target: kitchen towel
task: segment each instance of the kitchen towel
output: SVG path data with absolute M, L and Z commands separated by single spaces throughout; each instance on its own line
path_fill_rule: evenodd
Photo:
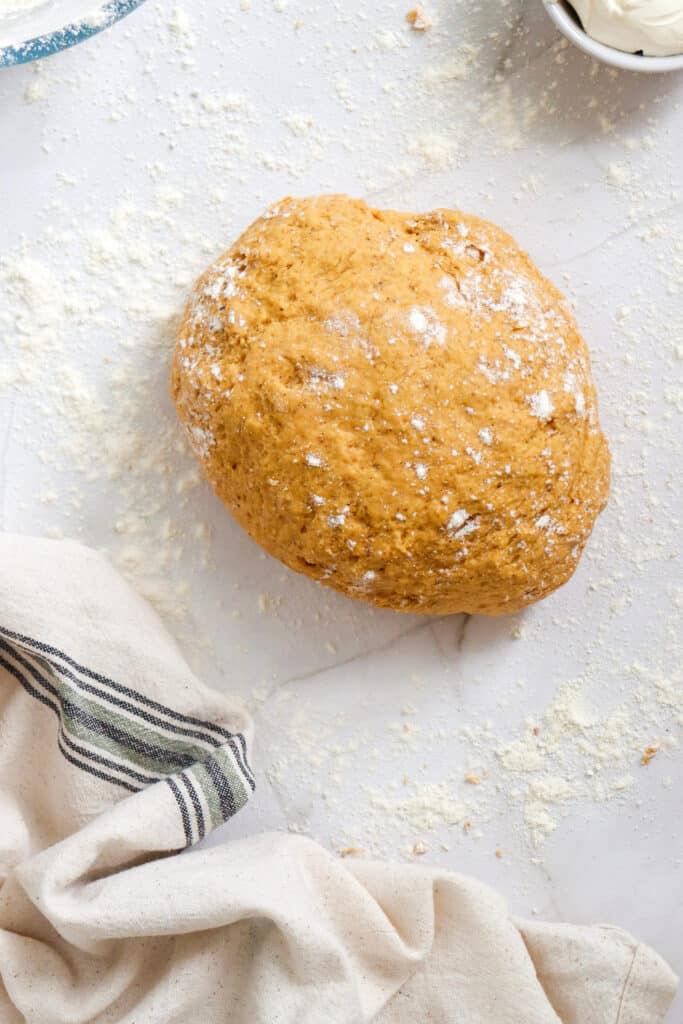
M 441 1024 L 652 1024 L 664 1020 L 677 980 L 658 955 L 618 929 L 515 921 L 497 893 L 467 877 L 424 867 L 341 860 L 304 837 L 274 833 L 193 850 L 200 840 L 244 805 L 255 785 L 250 763 L 251 721 L 239 707 L 195 679 L 153 612 L 119 577 L 103 556 L 74 543 L 0 536 L 0 1021 L 4 1024 L 329 1024 Z

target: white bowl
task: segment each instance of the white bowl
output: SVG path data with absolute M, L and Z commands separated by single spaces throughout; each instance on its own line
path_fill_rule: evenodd
M 12 15 L 0 15 L 0 68 L 33 61 L 52 54 L 86 40 L 116 22 L 139 6 L 144 0 L 39 0 L 35 6 Z
M 683 69 L 683 54 L 671 56 L 646 56 L 641 54 L 624 52 L 594 40 L 585 32 L 575 11 L 567 0 L 545 0 L 545 7 L 550 17 L 562 33 L 577 47 L 596 59 L 614 67 L 622 69 L 643 72 L 658 73 Z

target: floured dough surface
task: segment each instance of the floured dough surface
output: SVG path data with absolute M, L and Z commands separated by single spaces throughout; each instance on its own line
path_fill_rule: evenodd
M 172 391 L 179 415 L 215 491 L 250 535 L 284 563 L 349 595 L 400 610 L 436 613 L 465 612 L 495 614 L 514 610 L 546 596 L 571 576 L 609 491 L 609 452 L 599 426 L 588 352 L 565 301 L 505 232 L 480 218 L 447 209 L 421 215 L 376 210 L 342 195 L 284 200 L 255 222 L 197 282 L 179 330 L 172 375 Z

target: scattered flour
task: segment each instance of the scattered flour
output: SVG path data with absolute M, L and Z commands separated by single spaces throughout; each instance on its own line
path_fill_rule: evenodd
M 303 60 L 333 54 L 323 106 L 306 92 L 274 111 L 270 92 L 244 74 L 201 74 L 202 37 L 182 6 L 163 16 L 170 48 L 138 38 L 141 76 L 152 84 L 148 106 L 128 82 L 110 95 L 93 88 L 93 71 L 71 72 L 57 60 L 26 75 L 23 95 L 52 183 L 40 208 L 41 223 L 0 255 L 0 402 L 15 405 L 12 438 L 40 437 L 34 459 L 44 470 L 44 484 L 25 498 L 50 510 L 50 533 L 81 536 L 103 548 L 180 633 L 198 599 L 197 574 L 215 560 L 212 526 L 202 517 L 211 502 L 167 400 L 169 338 L 189 285 L 247 218 L 244 209 L 290 188 L 335 187 L 340 153 L 351 144 L 364 156 L 351 183 L 379 204 L 410 207 L 428 169 L 436 191 L 486 213 L 508 192 L 507 223 L 545 217 L 556 166 L 585 138 L 606 148 L 596 180 L 576 181 L 578 217 L 589 186 L 615 215 L 647 273 L 642 285 L 597 297 L 570 266 L 581 245 L 561 249 L 584 308 L 600 304 L 610 339 L 596 338 L 597 372 L 605 383 L 626 363 L 632 386 L 605 406 L 616 463 L 608 535 L 591 546 L 586 605 L 594 619 L 576 660 L 582 675 L 556 686 L 553 699 L 520 723 L 513 680 L 497 725 L 453 705 L 461 652 L 446 648 L 448 686 L 432 678 L 415 681 L 413 711 L 402 698 L 379 725 L 325 706 L 326 678 L 276 687 L 270 677 L 253 700 L 264 733 L 259 756 L 293 828 L 310 831 L 308 811 L 320 807 L 342 848 L 427 858 L 444 846 L 483 842 L 496 851 L 498 823 L 511 818 L 534 857 L 576 806 L 614 802 L 635 809 L 644 773 L 666 772 L 667 759 L 680 755 L 683 703 L 677 646 L 683 595 L 672 576 L 677 539 L 671 505 L 683 394 L 675 376 L 683 351 L 683 243 L 666 210 L 678 203 L 671 160 L 662 156 L 658 123 L 666 107 L 642 84 L 637 121 L 626 79 L 598 66 L 577 77 L 580 58 L 549 34 L 541 48 L 513 0 L 472 4 L 456 52 L 437 20 L 423 40 L 412 35 L 400 12 L 386 25 L 358 24 L 357 44 L 342 55 L 315 34 Z M 78 142 L 80 129 L 59 116 L 87 92 L 90 117 L 119 132 L 134 110 L 152 136 L 164 139 L 147 166 L 129 163 L 138 201 L 122 193 L 105 213 L 59 165 L 61 146 Z M 622 614 L 637 603 L 653 572 L 661 583 L 660 632 L 638 662 L 616 649 Z M 270 584 L 249 601 L 262 635 L 266 616 L 287 616 L 288 643 L 314 645 L 323 626 L 331 632 L 341 605 L 319 614 L 289 608 Z M 226 53 L 240 48 L 244 23 L 259 31 L 262 6 L 244 0 L 226 15 Z M 433 309 L 414 306 L 408 328 L 420 344 L 444 344 L 443 330 Z M 513 282 L 500 282 L 497 303 L 526 325 L 529 299 Z M 512 342 L 498 365 L 482 360 L 479 371 L 495 382 L 525 371 Z M 196 181 L 179 180 L 163 149 L 198 148 Z M 481 301 L 482 315 L 490 315 L 491 303 L 444 276 L 440 290 L 450 307 Z M 180 59 L 188 77 L 166 95 L 155 84 L 160 62 Z M 445 526 L 459 541 L 477 520 L 445 505 Z M 546 422 L 554 413 L 554 397 L 542 390 L 528 398 L 530 414 Z M 360 346 L 359 324 L 342 315 L 328 329 Z M 581 625 L 560 621 L 566 606 L 559 597 L 554 628 L 569 644 Z M 475 157 L 487 171 L 474 191 L 460 171 Z M 535 651 L 548 640 L 515 623 L 511 634 Z M 562 383 L 579 416 L 586 408 L 578 377 Z M 343 378 L 311 376 L 311 386 L 335 393 Z M 320 642 L 330 660 L 346 660 L 344 645 Z M 313 451 L 305 456 L 313 486 L 323 460 Z M 415 432 L 425 430 L 422 410 L 405 412 Z M 228 592 L 225 615 L 249 614 Z M 76 225 L 62 211 L 82 201 L 84 214 Z M 524 179 L 519 181 L 511 151 L 523 152 Z M 543 512 L 535 527 L 551 535 L 553 518 Z M 379 86 L 377 109 L 368 103 L 369 84 Z M 265 145 L 275 119 L 283 137 Z M 20 4 L 23 0 L 0 0 L 0 13 Z M 379 586 L 379 574 L 366 575 L 363 586 Z M 495 440 L 482 428 L 482 453 Z M 597 258 L 613 257 L 609 238 Z M 558 246 L 550 239 L 549 272 Z M 391 157 L 383 142 L 391 125 Z M 453 10 L 439 7 L 444 25 Z

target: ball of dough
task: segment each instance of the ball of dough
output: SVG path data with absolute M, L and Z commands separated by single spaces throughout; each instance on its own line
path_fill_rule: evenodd
M 609 452 L 599 424 L 587 350 L 566 302 L 504 231 L 477 217 L 446 209 L 420 215 L 373 209 L 344 195 L 282 200 L 250 227 L 198 280 L 180 326 L 172 373 L 172 395 L 211 485 L 249 535 L 286 565 L 349 595 L 378 605 L 411 612 L 496 614 L 516 610 L 549 594 L 571 576 L 609 490 Z

